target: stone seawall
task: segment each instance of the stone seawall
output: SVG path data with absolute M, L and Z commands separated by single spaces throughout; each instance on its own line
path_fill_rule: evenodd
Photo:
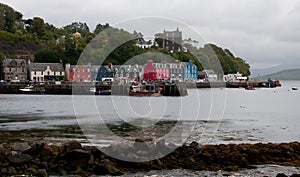
M 57 84 L 46 84 L 48 83 L 38 87 L 42 87 L 45 88 L 45 92 L 43 94 L 67 95 L 73 95 L 71 94 L 82 95 L 91 95 L 90 88 L 92 87 L 96 87 L 96 90 L 111 90 L 111 94 L 114 95 L 123 95 L 128 96 L 128 86 L 124 85 L 107 85 L 88 83 L 71 83 L 65 82 L 67 83 Z M 187 93 L 187 88 L 185 84 L 176 84 L 168 85 L 164 84 L 160 84 L 156 87 L 161 87 L 162 89 L 161 94 L 165 96 L 185 96 L 189 93 Z M 17 84 L 12 84 L 0 85 L 0 94 L 26 94 L 26 92 L 23 92 L 18 89 L 24 88 L 28 85 L 23 83 L 19 83 Z M 35 93 L 38 94 L 42 94 L 40 93 Z
M 231 144 L 227 145 L 206 145 L 202 146 L 195 142 L 188 145 L 183 145 L 168 155 L 159 159 L 146 162 L 127 162 L 112 158 L 108 156 L 95 147 L 84 147 L 79 143 L 75 141 L 71 141 L 59 146 L 57 145 L 52 145 L 42 142 L 0 144 L 0 176 L 23 175 L 45 176 L 52 175 L 69 175 L 71 174 L 83 176 L 88 176 L 93 174 L 100 175 L 120 175 L 129 172 L 143 172 L 151 170 L 176 169 L 181 169 L 219 171 L 217 170 L 233 171 L 242 170 L 257 167 L 254 165 L 275 164 L 286 166 L 295 166 L 300 167 L 300 143 L 296 142 L 276 144 L 241 144 L 235 145 Z M 150 145 L 145 142 L 145 153 L 149 153 L 153 150 L 163 150 L 169 146 L 165 146 L 163 141 L 159 143 Z M 119 145 L 118 147 L 114 146 L 106 147 L 106 150 L 115 151 L 119 153 L 126 153 L 123 148 L 129 146 Z M 132 145 L 130 153 L 134 155 L 135 144 Z M 300 174 L 296 174 L 293 176 L 299 176 Z

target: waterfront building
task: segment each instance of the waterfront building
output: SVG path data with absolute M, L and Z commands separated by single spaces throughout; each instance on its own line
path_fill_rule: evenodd
M 29 66 L 29 77 L 30 81 L 37 82 L 55 81 L 59 81 L 64 80 L 65 72 L 62 64 L 60 63 L 30 63 Z
M 200 76 L 201 74 L 204 80 L 213 82 L 218 80 L 218 76 L 217 75 L 214 71 L 215 70 L 203 70 L 200 74 Z
M 182 37 L 182 31 L 179 31 L 178 27 L 177 30 L 173 31 L 168 31 L 164 30 L 163 35 L 163 48 L 171 52 L 179 52 L 183 51 L 183 47 L 182 46 L 183 42 Z
M 164 80 L 169 80 L 170 78 L 170 63 L 162 62 L 160 63 L 153 63 L 154 68 L 155 68 L 156 75 L 157 77 L 155 78 L 159 79 Z
M 170 70 L 170 80 L 173 81 L 183 81 L 184 79 L 184 67 L 186 66 L 186 62 L 182 62 L 176 61 L 175 63 L 171 63 L 169 64 Z
M 69 81 L 72 82 L 91 82 L 92 80 L 92 76 L 91 65 L 72 65 L 70 66 L 69 77 Z
M 2 65 L 2 69 L 3 79 L 6 81 L 26 81 L 27 79 L 27 63 L 25 59 L 4 59 Z
M 198 79 L 198 67 L 191 61 L 185 63 L 184 72 L 184 81 L 194 81 Z
M 143 79 L 146 80 L 153 80 L 153 81 L 157 79 L 157 76 L 156 69 L 153 65 L 153 61 L 152 60 L 148 60 L 146 66 L 144 68 L 144 72 Z
M 96 80 L 96 81 L 100 82 L 105 81 L 109 81 L 107 80 L 112 81 L 113 79 L 115 74 L 113 68 L 113 66 L 112 65 L 104 66 L 102 66 L 104 65 L 100 66 L 98 70 L 94 70 L 97 71 Z
M 142 74 L 144 70 L 144 65 L 116 65 L 118 66 L 114 66 L 115 78 L 120 80 L 121 79 L 130 81 L 135 80 L 140 80 L 143 76 Z
M 197 80 L 198 78 L 198 69 L 196 65 L 191 62 L 193 61 L 187 62 L 181 62 L 177 61 L 173 63 L 168 63 L 164 62 L 158 63 L 153 63 L 152 61 L 148 61 L 148 62 L 144 69 L 144 79 L 147 80 L 155 80 L 157 79 L 175 81 L 185 81 L 189 80 L 190 81 Z

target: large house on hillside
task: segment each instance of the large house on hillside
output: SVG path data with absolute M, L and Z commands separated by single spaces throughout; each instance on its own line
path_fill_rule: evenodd
M 34 82 L 38 82 L 55 81 L 59 81 L 64 80 L 65 72 L 62 64 L 60 63 L 30 63 L 29 66 L 29 79 Z
M 163 48 L 169 51 L 174 52 L 179 52 L 183 51 L 183 47 L 182 46 L 183 42 L 182 37 L 182 31 L 179 31 L 178 27 L 177 30 L 173 31 L 168 31 L 164 30 L 163 35 Z
M 16 80 L 17 81 L 26 81 L 27 79 L 27 63 L 25 59 L 5 59 L 2 64 L 3 78 L 6 81 L 12 81 Z

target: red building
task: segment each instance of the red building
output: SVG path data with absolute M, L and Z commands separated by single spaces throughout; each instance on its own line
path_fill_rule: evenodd
M 156 80 L 157 78 L 156 68 L 153 66 L 153 61 L 151 60 L 149 60 L 146 65 L 144 69 L 144 79 L 147 80 Z
M 157 79 L 170 79 L 170 69 L 168 68 L 156 68 L 156 73 Z
M 92 73 L 90 67 L 91 66 L 80 66 L 74 65 L 76 66 L 71 66 L 70 70 L 69 81 L 74 82 L 88 82 L 92 81 Z

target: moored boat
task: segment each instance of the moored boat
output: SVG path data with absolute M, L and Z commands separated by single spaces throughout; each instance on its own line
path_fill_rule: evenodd
M 95 87 L 91 87 L 90 89 L 90 93 L 97 95 L 111 95 L 111 90 L 103 90 L 99 89 L 99 90 Z
M 256 90 L 256 88 L 252 86 L 249 86 L 245 87 L 245 90 Z
M 43 94 L 45 92 L 45 88 L 43 87 L 37 87 L 30 85 L 31 86 L 27 86 L 23 88 L 19 89 L 19 91 L 23 92 L 21 93 L 36 94 Z
M 140 97 L 144 96 L 148 97 L 153 96 L 162 96 L 160 92 L 162 91 L 162 88 L 158 88 L 154 85 L 133 85 L 131 86 L 130 87 L 128 93 L 129 96 L 140 96 Z
M 298 88 L 296 87 L 292 87 L 292 90 L 298 90 Z

